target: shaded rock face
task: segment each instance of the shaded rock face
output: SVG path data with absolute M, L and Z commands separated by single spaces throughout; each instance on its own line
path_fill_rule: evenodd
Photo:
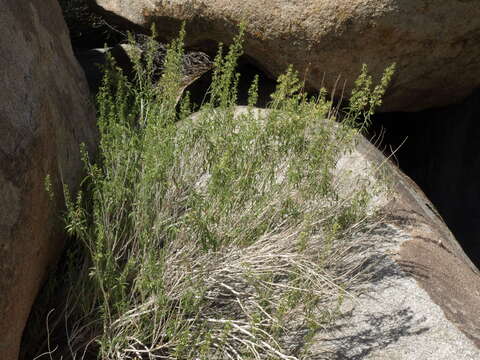
M 394 149 L 404 143 L 394 154 L 399 165 L 423 190 L 436 207 L 466 252 L 475 264 L 480 268 L 480 189 L 479 185 L 480 161 L 478 146 L 480 135 L 480 90 L 478 90 L 461 104 L 447 107 L 414 113 L 392 113 L 376 115 L 371 135 L 379 134 L 382 127 L 384 128 L 383 147 L 389 145 Z M 386 152 L 392 152 L 387 146 Z
M 54 264 L 63 244 L 63 230 L 59 219 L 62 202 L 62 181 L 73 190 L 78 186 L 82 171 L 78 145 L 85 141 L 87 150 L 94 151 L 96 136 L 95 111 L 89 97 L 88 88 L 82 71 L 73 56 L 68 33 L 58 3 L 54 0 L 36 0 L 24 1 L 0 0 L 0 82 L 4 88 L 0 95 L 0 295 L 0 359 L 5 360 L 17 360 L 20 338 L 32 304 L 50 265 Z M 45 179 L 48 174 L 51 178 L 54 198 L 50 200 L 45 188 Z
M 148 37 L 144 35 L 137 35 L 136 45 L 121 43 L 112 48 L 99 48 L 76 52 L 77 59 L 84 70 L 91 90 L 96 93 L 101 84 L 103 76 L 103 68 L 107 62 L 107 53 L 109 52 L 115 61 L 116 66 L 120 68 L 130 81 L 134 81 L 135 74 L 134 67 L 134 55 L 138 57 L 144 67 L 147 63 L 146 54 Z M 213 68 L 213 62 L 206 53 L 198 51 L 187 51 L 183 55 L 181 89 L 180 93 L 191 84 L 204 74 Z M 153 54 L 152 67 L 152 80 L 155 84 L 158 82 L 164 70 L 164 63 L 167 52 L 167 45 L 160 43 L 155 43 L 155 48 Z
M 99 9 L 120 23 L 147 28 L 154 22 L 160 35 L 168 39 L 176 36 L 181 22 L 187 21 L 187 45 L 197 45 L 204 48 L 217 41 L 229 42 L 238 31 L 237 25 L 243 19 L 247 24 L 245 51 L 262 68 L 273 76 L 280 75 L 290 63 L 305 77 L 309 86 L 317 89 L 323 85 L 330 89 L 334 88 L 338 76 L 342 77 L 337 86 L 341 88 L 345 80 L 347 94 L 359 74 L 362 63 L 366 63 L 376 78 L 393 62 L 397 63 L 396 77 L 385 99 L 383 111 L 411 111 L 458 102 L 467 96 L 480 83 L 480 8 L 475 0 L 448 0 L 439 2 L 411 0 L 338 0 L 293 2 L 284 0 L 257 1 L 253 0 L 237 1 L 213 0 L 156 1 L 138 0 L 96 0 Z

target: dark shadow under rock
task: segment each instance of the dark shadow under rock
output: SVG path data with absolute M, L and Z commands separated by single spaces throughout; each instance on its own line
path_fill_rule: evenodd
M 401 169 L 419 185 L 435 206 L 467 254 L 476 265 L 480 267 L 480 188 L 479 184 L 480 168 L 480 159 L 478 145 L 480 137 L 480 90 L 478 90 L 462 103 L 442 108 L 413 113 L 387 113 L 376 115 L 370 135 L 377 135 L 384 129 L 382 146 L 388 154 L 404 143 L 395 153 L 395 157 Z

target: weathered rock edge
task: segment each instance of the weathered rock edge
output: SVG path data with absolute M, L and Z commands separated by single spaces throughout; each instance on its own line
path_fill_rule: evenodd
M 376 248 L 371 255 L 372 259 L 382 259 L 374 272 L 372 284 L 367 286 L 350 318 L 346 322 L 344 331 L 332 340 L 337 352 L 349 358 L 374 359 L 392 358 L 399 359 L 478 359 L 480 353 L 480 273 L 466 255 L 431 203 L 416 184 L 389 161 L 384 164 L 390 174 L 393 188 L 393 197 L 382 211 L 386 218 L 376 229 L 379 235 L 372 235 Z M 382 153 L 363 138 L 357 146 L 355 161 L 363 161 L 366 169 L 371 163 L 376 165 L 386 162 Z M 345 345 L 339 338 L 358 345 L 357 349 Z
M 401 172 L 396 166 L 392 165 L 391 168 L 395 175 L 395 190 L 398 194 L 386 209 L 391 215 L 393 222 L 401 224 L 410 238 L 401 244 L 396 260 L 402 269 L 414 277 L 419 285 L 426 290 L 433 301 L 441 307 L 447 319 L 455 325 L 480 348 L 480 282 L 480 272 L 467 256 L 434 207 L 421 190 L 409 177 Z M 365 153 L 367 158 L 377 161 L 383 156 L 377 149 L 373 150 L 371 144 L 364 144 L 358 151 Z
M 0 97 L 0 360 L 17 360 L 21 336 L 33 302 L 50 266 L 54 264 L 63 247 L 64 235 L 60 218 L 60 211 L 64 202 L 62 194 L 62 182 L 68 185 L 73 192 L 77 188 L 82 174 L 79 146 L 83 141 L 90 152 L 94 150 L 97 136 L 94 109 L 83 72 L 73 56 L 68 32 L 58 2 L 54 0 L 36 0 L 20 1 L 0 0 L 0 83 L 3 87 Z M 55 196 L 52 201 L 45 189 L 45 175 L 50 175 Z

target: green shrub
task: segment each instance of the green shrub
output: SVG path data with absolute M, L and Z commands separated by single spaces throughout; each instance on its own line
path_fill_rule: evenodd
M 249 92 L 249 107 L 235 108 L 239 77 L 234 68 L 241 53 L 243 34 L 242 29 L 225 56 L 220 49 L 216 59 L 209 99 L 193 117 L 187 100 L 183 100 L 178 113 L 175 109 L 180 87 L 184 32 L 169 47 L 165 62 L 165 72 L 158 83 L 151 83 L 151 64 L 136 66 L 137 79 L 131 83 L 110 61 L 98 98 L 98 121 L 101 137 L 98 159 L 84 158 L 88 174 L 83 190 L 73 198 L 65 188 L 67 209 L 66 222 L 76 252 L 63 274 L 71 282 L 63 315 L 68 332 L 63 356 L 80 359 L 89 355 L 101 359 L 295 359 L 309 358 L 309 348 L 316 333 L 333 321 L 352 281 L 352 273 L 358 264 L 347 259 L 352 229 L 367 218 L 367 206 L 374 189 L 360 182 L 346 197 L 339 188 L 334 174 L 340 155 L 353 150 L 358 132 L 363 126 L 358 117 L 369 114 L 378 103 L 391 73 L 387 72 L 380 86 L 373 91 L 359 83 L 362 93 L 354 93 L 354 101 L 344 122 L 334 122 L 332 106 L 323 90 L 317 97 L 308 97 L 302 92 L 303 86 L 292 67 L 280 77 L 268 111 L 253 109 L 257 96 L 258 80 L 254 81 Z M 52 337 L 49 351 L 57 339 Z

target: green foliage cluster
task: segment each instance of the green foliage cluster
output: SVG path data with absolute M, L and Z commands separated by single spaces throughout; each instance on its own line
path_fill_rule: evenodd
M 332 116 L 332 105 L 323 90 L 317 97 L 307 97 L 296 72 L 291 67 L 280 78 L 268 110 L 261 111 L 253 107 L 257 99 L 258 79 L 253 80 L 249 93 L 249 106 L 240 109 L 235 106 L 239 76 L 235 69 L 242 52 L 243 28 L 225 55 L 221 47 L 216 59 L 209 100 L 192 116 L 187 95 L 176 112 L 181 76 L 184 31 L 168 48 L 163 76 L 156 85 L 151 82 L 152 62 L 142 66 L 140 60 L 135 61 L 136 79 L 130 83 L 110 59 L 98 97 L 98 121 L 101 137 L 98 160 L 82 153 L 88 174 L 83 191 L 72 197 L 65 188 L 67 229 L 78 245 L 65 274 L 71 282 L 63 315 L 68 331 L 64 356 L 79 359 L 91 354 L 98 359 L 306 359 L 315 334 L 334 320 L 351 280 L 355 264 L 345 264 L 353 228 L 365 220 L 372 191 L 366 184 L 360 184 L 345 197 L 334 177 L 340 155 L 353 151 L 358 132 L 359 115 L 367 119 L 378 104 L 391 74 L 389 70 L 379 86 L 371 90 L 369 77 L 363 71 L 345 122 L 335 122 Z

